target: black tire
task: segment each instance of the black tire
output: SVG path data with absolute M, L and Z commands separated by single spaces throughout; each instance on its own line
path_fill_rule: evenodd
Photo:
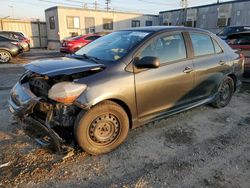
M 231 100 L 232 97 L 234 92 L 234 82 L 232 78 L 230 77 L 226 77 L 221 83 L 218 89 L 218 92 L 216 97 L 212 105 L 217 108 L 222 108 L 228 105 Z
M 98 104 L 86 112 L 81 112 L 78 116 L 75 123 L 74 129 L 74 133 L 76 141 L 80 147 L 88 153 L 93 155 L 97 155 L 107 153 L 113 150 L 125 141 L 129 131 L 129 120 L 127 115 L 125 111 L 122 107 L 115 103 L 111 101 L 105 101 L 99 104 Z
M 9 63 L 11 61 L 12 57 L 10 53 L 8 51 L 4 50 L 0 50 L 0 63 Z

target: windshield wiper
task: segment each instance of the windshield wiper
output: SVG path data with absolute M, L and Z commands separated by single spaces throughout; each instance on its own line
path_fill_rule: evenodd
M 96 57 L 89 56 L 86 54 L 84 54 L 82 55 L 84 59 L 88 59 L 97 64 L 100 64 L 100 59 Z

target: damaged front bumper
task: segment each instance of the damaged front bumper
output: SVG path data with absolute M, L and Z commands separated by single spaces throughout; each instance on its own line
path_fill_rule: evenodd
M 18 82 L 12 89 L 10 94 L 9 105 L 9 111 L 20 121 L 23 126 L 23 128 L 29 132 L 30 132 L 31 129 L 33 133 L 35 129 L 39 133 L 38 135 L 32 134 L 32 136 L 29 133 L 28 135 L 35 138 L 35 139 L 39 144 L 44 146 L 46 145 L 53 146 L 53 150 L 54 149 L 59 152 L 63 152 L 64 149 L 65 151 L 64 140 L 51 128 L 50 124 L 53 113 L 53 111 L 48 111 L 45 122 L 42 122 L 33 117 L 32 118 L 32 114 L 36 105 L 40 105 L 41 102 L 42 104 L 42 99 L 34 95 L 31 91 L 28 84 L 21 84 Z M 44 139 L 44 135 L 46 135 L 47 140 L 45 141 Z M 43 135 L 43 138 L 41 138 L 41 135 Z

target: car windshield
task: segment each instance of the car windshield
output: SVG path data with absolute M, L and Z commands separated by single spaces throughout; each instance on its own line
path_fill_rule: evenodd
M 94 57 L 94 58 L 106 61 L 116 61 L 120 59 L 126 55 L 130 49 L 131 49 L 146 37 L 150 32 L 142 31 L 117 31 L 119 32 L 114 32 L 98 39 L 87 45 L 76 52 L 75 55 L 83 56 L 86 55 L 90 57 Z

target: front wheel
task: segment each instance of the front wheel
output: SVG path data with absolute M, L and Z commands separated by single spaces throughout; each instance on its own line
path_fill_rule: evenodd
M 8 51 L 4 50 L 0 50 L 0 63 L 6 63 L 10 62 L 10 61 L 12 57 L 10 53 Z
M 111 101 L 105 101 L 95 106 L 85 113 L 81 112 L 78 116 L 76 120 L 74 128 L 74 132 L 75 138 L 80 147 L 87 152 L 93 155 L 103 154 L 111 151 L 118 147 L 118 146 L 124 142 L 128 134 L 129 128 L 129 122 L 128 117 L 125 111 L 122 107 L 115 103 Z
M 212 105 L 217 108 L 222 108 L 228 105 L 231 100 L 232 97 L 234 92 L 234 82 L 232 78 L 230 77 L 226 77 L 221 83 L 218 90 L 217 95 Z

